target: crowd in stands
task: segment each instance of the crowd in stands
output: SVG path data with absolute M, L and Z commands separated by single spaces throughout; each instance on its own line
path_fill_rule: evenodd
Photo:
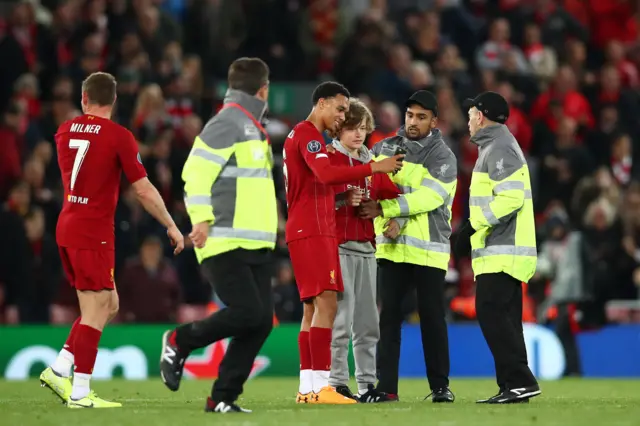
M 617 313 L 604 309 L 611 300 L 637 301 L 640 278 L 640 43 L 638 2 L 629 0 L 192 0 L 38 0 L 5 2 L 0 7 L 0 231 L 0 323 L 70 323 L 77 315 L 75 294 L 62 273 L 55 240 L 55 225 L 63 197 L 53 134 L 61 123 L 80 114 L 80 84 L 88 74 L 101 70 L 114 74 L 118 81 L 118 100 L 114 119 L 134 132 L 147 173 L 185 233 L 191 229 L 182 198 L 181 170 L 194 138 L 223 101 L 215 86 L 224 81 L 229 63 L 239 56 L 258 56 L 269 64 L 272 82 L 294 85 L 335 78 L 374 110 L 377 128 L 368 140 L 369 146 L 394 133 L 403 124 L 403 101 L 416 89 L 432 90 L 439 101 L 439 126 L 459 160 L 459 179 L 452 224 L 455 231 L 466 216 L 470 175 L 478 150 L 469 140 L 466 113 L 460 106 L 463 99 L 489 89 L 501 93 L 512 106 L 508 125 L 531 163 L 541 262 L 536 276 L 526 288 L 526 320 L 544 322 L 565 311 L 580 327 L 600 326 L 608 321 L 640 320 L 630 309 Z M 209 283 L 202 279 L 192 248 L 173 258 L 164 230 L 142 210 L 125 183 L 116 215 L 116 283 L 121 296 L 120 322 L 175 322 L 198 318 L 216 306 Z M 447 279 L 450 285 L 447 298 L 451 320 L 472 320 L 474 284 L 469 259 L 452 259 Z M 278 321 L 299 321 L 301 309 L 283 235 L 277 247 L 278 267 L 273 283 Z M 272 115 L 274 151 L 279 156 L 284 138 L 296 118 Z M 281 233 L 287 215 L 280 169 L 274 170 L 281 200 Z M 406 310 L 410 321 L 413 308 L 409 297 Z

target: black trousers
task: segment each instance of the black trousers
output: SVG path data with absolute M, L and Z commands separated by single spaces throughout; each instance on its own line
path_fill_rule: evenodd
M 501 391 L 509 389 L 536 385 L 537 381 L 528 366 L 527 356 L 522 324 L 522 289 L 521 282 L 505 273 L 479 274 L 476 279 L 477 283 L 476 294 L 476 312 L 480 327 L 491 352 L 494 358 L 497 382 Z
M 270 250 L 248 250 L 239 249 L 205 259 L 202 263 L 203 272 L 226 307 L 201 320 L 179 326 L 176 335 L 176 343 L 180 349 L 189 352 L 209 345 L 220 340 L 231 337 L 226 353 L 219 367 L 219 375 L 212 388 L 212 399 L 216 401 L 235 401 L 243 390 L 243 386 L 250 374 L 255 359 L 272 329 L 273 317 L 273 299 L 271 289 L 271 280 L 274 273 Z
M 396 263 L 380 259 L 378 271 L 378 283 L 380 287 L 381 310 L 380 317 L 380 338 L 377 357 L 379 381 L 378 389 L 385 392 L 397 394 L 403 312 L 402 307 L 404 298 L 412 289 L 416 289 L 418 309 L 424 357 L 429 385 L 432 390 L 448 387 L 450 367 L 447 325 L 445 318 L 444 285 L 446 271 L 440 269 L 404 263 Z

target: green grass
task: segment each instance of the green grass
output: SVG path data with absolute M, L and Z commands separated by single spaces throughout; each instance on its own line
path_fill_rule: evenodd
M 437 405 L 423 400 L 427 392 L 426 380 L 403 380 L 400 385 L 401 403 L 362 404 L 343 406 L 295 405 L 294 400 L 298 380 L 258 378 L 248 383 L 239 403 L 253 410 L 253 414 L 207 414 L 203 413 L 204 399 L 210 390 L 210 381 L 185 381 L 177 393 L 167 391 L 158 379 L 141 382 L 109 381 L 94 381 L 93 386 L 100 396 L 122 402 L 124 406 L 120 409 L 88 410 L 69 410 L 47 389 L 40 387 L 38 381 L 18 382 L 0 381 L 0 425 L 7 426 L 56 425 L 71 426 L 133 425 L 138 426 L 166 425 L 177 426 L 216 424 L 250 426 L 265 425 L 321 425 L 326 426 L 381 425 L 475 426 L 524 425 L 595 425 L 619 426 L 640 424 L 640 381 L 590 380 L 575 379 L 542 383 L 543 394 L 528 404 L 501 406 L 476 405 L 476 399 L 493 395 L 497 388 L 491 380 L 453 380 L 451 386 L 457 397 L 455 404 Z

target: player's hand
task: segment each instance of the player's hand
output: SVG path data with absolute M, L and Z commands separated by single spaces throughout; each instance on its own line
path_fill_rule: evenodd
M 378 161 L 371 163 L 371 166 L 373 173 L 393 173 L 399 171 L 402 167 L 402 163 L 405 156 L 404 154 L 398 154 L 392 157 L 386 158 L 384 160 Z
M 332 154 L 336 152 L 336 151 L 333 145 L 331 144 L 327 144 L 326 147 L 327 152 Z
M 360 218 L 365 219 L 373 219 L 378 216 L 382 216 L 382 209 L 379 203 L 373 200 L 363 200 L 358 208 L 358 214 Z
M 347 205 L 349 205 L 355 207 L 359 206 L 361 204 L 363 197 L 363 191 L 359 188 L 352 188 L 347 191 L 346 198 Z
M 399 224 L 396 220 L 392 219 L 387 223 L 387 229 L 383 232 L 383 236 L 387 238 L 394 239 L 396 239 L 400 233 L 401 229 Z
M 193 226 L 192 231 L 189 235 L 189 237 L 192 241 L 196 248 L 203 248 L 207 240 L 209 232 L 209 222 L 202 222 Z
M 167 234 L 170 240 L 173 247 L 175 247 L 174 251 L 174 255 L 179 254 L 184 248 L 184 237 L 181 231 L 174 225 L 167 230 Z

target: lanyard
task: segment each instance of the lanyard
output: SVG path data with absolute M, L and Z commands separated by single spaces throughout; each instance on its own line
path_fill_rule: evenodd
M 228 103 L 224 105 L 224 108 L 236 108 L 243 112 L 254 124 L 264 135 L 269 145 L 272 145 L 268 134 L 265 129 L 259 121 L 255 119 L 255 117 L 244 108 L 240 105 L 236 103 Z

